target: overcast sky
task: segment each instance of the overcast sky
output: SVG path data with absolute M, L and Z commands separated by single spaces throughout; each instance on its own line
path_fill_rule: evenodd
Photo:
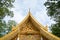
M 43 25 L 45 26 L 47 24 L 47 25 L 51 25 L 51 23 L 53 23 L 53 21 L 52 20 L 50 20 L 50 17 L 48 17 L 46 13 L 47 12 L 45 7 L 44 4 L 46 2 L 46 0 L 15 0 L 14 4 L 13 5 L 14 5 L 14 8 L 11 9 L 14 11 L 14 17 L 13 18 L 10 18 L 9 17 L 7 18 L 5 17 L 5 20 L 9 20 L 9 19 L 15 20 L 18 23 L 21 22 L 21 20 L 23 20 L 25 16 L 27 15 L 30 7 L 30 10 L 32 14 L 38 20 L 38 22 L 40 22 Z M 9 18 L 9 19 L 8 19 Z

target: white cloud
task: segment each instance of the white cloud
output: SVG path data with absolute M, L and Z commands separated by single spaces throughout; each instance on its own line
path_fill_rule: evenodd
M 15 12 L 14 15 L 15 16 L 11 19 L 14 20 L 18 23 L 25 17 L 21 14 L 19 14 L 23 12 L 16 13 L 18 12 Z
M 37 4 L 37 0 L 24 0 L 23 2 L 23 6 L 27 8 L 35 8 Z
M 38 11 L 38 13 L 37 11 L 35 15 L 34 15 L 37 20 L 44 25 L 48 25 L 49 26 L 53 23 L 55 22 L 49 19 L 51 18 L 47 16 L 47 14 L 42 11 Z

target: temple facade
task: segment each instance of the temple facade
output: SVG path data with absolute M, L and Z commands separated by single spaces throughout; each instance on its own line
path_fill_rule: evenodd
M 0 39 L 1 40 L 17 40 L 18 37 L 19 39 L 20 40 L 60 40 L 60 38 L 55 36 L 55 35 L 52 34 L 48 32 L 48 27 L 47 26 L 45 27 L 36 20 L 32 15 L 30 11 L 29 10 L 28 15 L 23 19 L 25 20 L 21 20 L 23 21 L 17 25 L 17 26 L 12 28 L 12 32 L 11 32 L 3 37 L 1 38 Z

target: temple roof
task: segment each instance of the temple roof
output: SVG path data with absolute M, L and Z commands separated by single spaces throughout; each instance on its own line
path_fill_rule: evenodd
M 22 25 L 27 22 L 30 21 L 33 25 L 39 29 L 39 27 L 45 28 L 43 29 L 47 30 L 46 27 L 45 27 L 40 23 L 36 20 L 30 11 L 30 8 L 27 15 L 24 19 L 23 19 L 21 23 L 18 24 L 21 25 Z M 38 27 L 37 27 L 37 26 L 38 26 Z
M 29 26 L 30 24 L 33 25 L 33 27 L 34 27 L 39 30 L 39 34 L 40 34 L 46 38 L 50 40 L 60 40 L 60 38 L 55 36 L 56 36 L 48 32 L 46 29 L 46 27 L 43 26 L 41 23 L 38 22 L 32 15 L 30 11 L 30 9 L 26 17 L 24 18 L 24 20 L 21 21 L 14 29 L 14 30 L 12 30 L 13 31 L 1 38 L 0 38 L 0 40 L 10 40 L 10 39 L 13 39 L 16 38 L 16 35 L 19 36 L 21 31 L 20 29 L 24 27 L 26 28 L 25 26 L 28 25 L 27 27 L 31 27 Z M 29 31 L 31 31 L 34 33 L 37 31 L 29 30 Z M 30 29 L 32 29 L 32 28 L 30 28 Z M 31 23 L 29 24 L 29 23 Z M 28 28 L 29 29 L 29 28 Z M 27 31 L 28 31 L 28 30 Z M 25 32 L 26 32 L 26 31 Z

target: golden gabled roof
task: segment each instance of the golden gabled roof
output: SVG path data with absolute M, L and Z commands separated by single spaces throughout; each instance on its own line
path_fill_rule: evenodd
M 52 34 L 47 31 L 47 28 L 46 28 L 33 17 L 30 11 L 29 11 L 27 16 L 25 18 L 19 25 L 20 29 L 22 25 L 29 20 L 34 26 L 35 27 L 37 27 L 35 28 L 39 30 L 41 35 L 42 35 L 50 40 L 60 40 L 60 38 L 59 38 Z
M 16 35 L 20 35 L 18 34 L 22 31 L 19 29 L 23 29 L 21 28 L 25 27 L 26 23 L 27 25 L 29 21 L 31 24 L 31 26 L 32 24 L 34 28 L 38 29 L 39 33 L 45 37 L 46 38 L 50 40 L 60 40 L 60 38 L 59 38 L 54 35 L 50 33 L 46 30 L 48 28 L 46 28 L 35 19 L 32 15 L 30 11 L 29 10 L 28 15 L 23 19 L 25 20 L 21 20 L 23 21 L 19 23 L 16 27 L 15 29 L 14 27 L 14 30 L 8 34 L 1 38 L 0 39 L 1 40 L 9 40 L 15 38 Z M 35 31 L 31 30 L 33 31 L 33 33 L 37 31 Z
M 27 15 L 18 25 L 18 26 L 23 25 L 23 23 L 27 22 L 29 20 L 32 24 L 33 22 L 33 26 L 34 25 L 38 28 L 40 27 L 39 26 L 45 29 L 46 31 L 46 27 L 45 27 L 40 23 L 33 17 L 31 11 L 30 13 L 30 8 L 29 11 Z M 38 26 L 38 27 L 37 27 L 37 26 Z

